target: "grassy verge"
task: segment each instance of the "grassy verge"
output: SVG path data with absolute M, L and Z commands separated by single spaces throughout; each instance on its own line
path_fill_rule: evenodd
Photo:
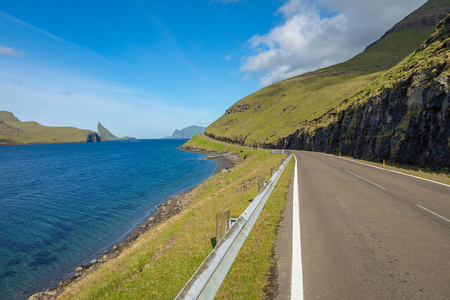
M 197 137 L 186 144 L 193 148 L 232 152 L 241 156 L 241 162 L 227 173 L 220 173 L 213 176 L 186 195 L 192 201 L 187 209 L 139 237 L 131 247 L 122 252 L 120 256 L 105 263 L 97 269 L 87 273 L 85 277 L 69 286 L 57 299 L 173 299 L 196 270 L 212 249 L 211 239 L 215 237 L 215 214 L 230 209 L 231 217 L 238 217 L 257 194 L 257 180 L 260 176 L 269 179 L 270 169 L 287 156 L 268 152 L 237 148 L 214 143 Z M 276 228 L 285 204 L 293 163 L 291 162 L 281 178 L 226 278 L 217 298 L 230 298 L 263 299 L 269 291 L 271 271 L 274 264 L 272 254 L 275 243 Z

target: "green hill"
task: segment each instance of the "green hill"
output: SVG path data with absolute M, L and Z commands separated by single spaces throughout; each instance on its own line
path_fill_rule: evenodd
M 27 144 L 50 143 L 90 142 L 101 142 L 101 138 L 94 132 L 89 130 L 84 130 L 73 127 L 53 127 L 45 126 L 33 121 L 23 122 L 16 118 L 11 112 L 5 111 L 0 111 L 0 144 Z
M 118 137 L 114 135 L 99 122 L 97 126 L 97 131 L 98 135 L 105 139 L 106 140 L 116 140 L 120 139 Z
M 375 43 L 367 47 L 365 51 L 346 62 L 316 71 L 300 75 L 268 86 L 242 99 L 229 108 L 224 115 L 217 120 L 206 129 L 206 135 L 217 139 L 234 143 L 252 146 L 278 145 L 296 132 L 305 128 L 309 121 L 319 118 L 329 111 L 335 109 L 348 99 L 379 77 L 420 46 L 423 41 L 432 33 L 439 20 L 445 17 L 450 11 L 450 0 L 431 0 L 397 24 Z
M 393 162 L 431 168 L 435 170 L 450 170 L 450 108 L 449 104 L 450 64 L 449 52 L 450 48 L 450 14 L 439 24 L 435 33 L 422 44 L 420 48 L 390 70 L 351 97 L 344 100 L 335 108 L 315 119 L 308 120 L 302 127 L 288 138 L 271 147 L 303 149 L 315 151 L 325 151 L 378 161 L 385 159 Z
M 133 137 L 128 137 L 128 136 L 121 138 L 119 138 L 113 134 L 107 129 L 99 122 L 97 126 L 97 133 L 103 140 L 110 141 L 133 141 L 136 139 Z

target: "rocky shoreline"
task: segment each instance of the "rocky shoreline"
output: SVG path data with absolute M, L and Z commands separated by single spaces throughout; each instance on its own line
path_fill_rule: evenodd
M 127 236 L 97 258 L 85 265 L 79 267 L 63 279 L 56 285 L 43 292 L 36 293 L 29 297 L 28 300 L 53 300 L 60 294 L 70 285 L 74 282 L 79 280 L 89 273 L 94 271 L 105 262 L 117 257 L 126 249 L 132 245 L 140 235 L 149 231 L 153 228 L 179 213 L 183 210 L 188 207 L 191 202 L 192 198 L 190 193 L 195 187 L 189 189 L 171 197 L 157 207 L 157 209 Z M 179 147 L 183 150 L 209 155 L 203 159 L 215 160 L 218 164 L 214 174 L 219 173 L 234 166 L 238 161 L 238 157 L 232 154 L 210 151 L 203 151 L 199 149 L 183 148 Z

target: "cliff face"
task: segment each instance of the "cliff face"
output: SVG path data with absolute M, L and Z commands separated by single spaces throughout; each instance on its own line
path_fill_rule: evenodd
M 308 123 L 305 129 L 298 130 L 293 134 L 273 143 L 261 143 L 260 146 L 280 148 L 300 149 L 333 153 L 340 153 L 358 158 L 380 161 L 384 159 L 394 162 L 438 169 L 448 169 L 450 165 L 450 96 L 449 92 L 450 76 L 449 66 L 450 60 L 448 55 L 450 48 L 450 15 L 439 24 L 438 29 L 416 52 L 356 96 L 341 103 L 346 108 L 333 110 L 319 118 Z M 347 101 L 352 103 L 347 105 Z
M 101 142 L 105 140 L 103 139 L 95 132 L 88 132 L 86 135 L 86 141 L 84 141 L 88 143 L 93 142 Z

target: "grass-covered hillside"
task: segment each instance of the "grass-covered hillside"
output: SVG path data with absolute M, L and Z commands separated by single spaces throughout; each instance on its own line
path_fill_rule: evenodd
M 98 135 L 105 139 L 106 140 L 118 140 L 119 138 L 113 134 L 107 129 L 99 122 L 97 126 L 97 131 Z
M 11 112 L 5 111 L 0 111 L 0 144 L 26 144 L 49 143 L 87 142 L 98 142 L 101 140 L 95 132 L 88 130 L 84 130 L 72 127 L 51 127 L 45 126 L 33 121 L 23 122 L 16 118 Z
M 365 51 L 346 62 L 313 72 L 308 73 L 273 84 L 258 91 L 240 100 L 227 110 L 225 114 L 206 129 L 206 134 L 217 139 L 252 146 L 260 146 L 276 144 L 300 130 L 304 129 L 309 121 L 319 118 L 328 112 L 335 109 L 344 102 L 383 74 L 419 47 L 422 42 L 432 33 L 439 19 L 445 17 L 450 11 L 450 0 L 431 0 L 400 22 L 389 31 L 379 40 L 368 47 Z
M 450 167 L 450 57 L 450 15 L 438 24 L 437 31 L 423 43 L 420 48 L 390 70 L 351 97 L 340 103 L 340 105 L 317 118 L 306 122 L 303 127 L 275 146 L 338 153 L 355 157 L 379 161 L 384 159 L 392 162 L 448 171 Z

